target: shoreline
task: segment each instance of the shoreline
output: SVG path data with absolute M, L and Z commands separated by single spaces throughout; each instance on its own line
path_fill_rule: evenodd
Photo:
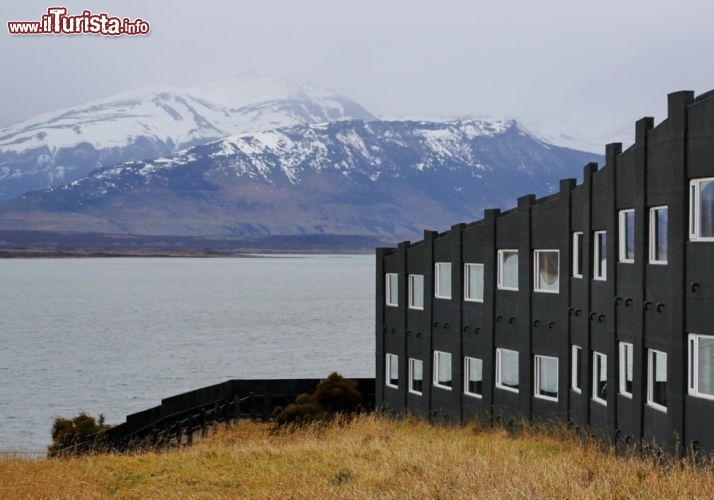
M 375 248 L 394 243 L 390 240 L 370 236 L 354 235 L 294 235 L 272 236 L 256 239 L 236 239 L 201 237 L 80 233 L 65 233 L 34 231 L 0 231 L 0 259 L 19 258 L 76 258 L 147 257 L 172 258 L 176 257 L 193 258 L 229 257 L 241 258 L 264 254 L 286 255 L 291 254 L 373 254 Z
M 87 258 L 266 258 L 272 256 L 276 257 L 298 255 L 332 255 L 336 254 L 345 255 L 368 255 L 373 253 L 374 249 L 297 249 L 291 250 L 257 249 L 230 251 L 208 250 L 166 250 L 144 249 L 119 250 L 103 249 L 52 249 L 48 248 L 24 249 L 0 248 L 0 260 L 6 259 Z

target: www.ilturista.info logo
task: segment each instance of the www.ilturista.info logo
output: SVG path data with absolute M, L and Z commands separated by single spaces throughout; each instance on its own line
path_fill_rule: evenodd
M 107 36 L 134 35 L 147 35 L 150 31 L 150 23 L 138 18 L 133 21 L 126 18 L 111 17 L 105 13 L 95 14 L 88 10 L 84 10 L 81 15 L 68 16 L 66 7 L 51 7 L 42 16 L 41 21 L 11 21 L 7 23 L 9 34 L 14 35 L 34 35 L 63 34 L 67 35 L 82 34 L 91 34 Z

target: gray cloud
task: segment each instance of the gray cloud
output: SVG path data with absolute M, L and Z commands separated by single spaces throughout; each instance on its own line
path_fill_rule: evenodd
M 23 37 L 0 34 L 0 46 L 4 70 L 0 82 L 0 124 L 6 124 L 38 114 L 143 85 L 158 83 L 189 85 L 225 79 L 250 69 L 292 78 L 314 80 L 356 100 L 377 115 L 393 117 L 479 115 L 519 118 L 535 129 L 566 131 L 586 126 L 599 139 L 644 115 L 665 116 L 666 93 L 684 88 L 702 92 L 714 87 L 712 24 L 714 4 L 704 1 L 673 2 L 636 0 L 626 2 L 504 1 L 346 0 L 167 2 L 72 0 L 64 3 L 72 14 L 86 10 L 150 21 L 153 30 L 148 37 L 49 36 Z M 32 1 L 4 3 L 2 20 L 38 20 L 51 3 Z

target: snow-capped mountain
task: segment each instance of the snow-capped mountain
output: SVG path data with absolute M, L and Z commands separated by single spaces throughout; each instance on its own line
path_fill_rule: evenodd
M 600 117 L 594 116 L 585 117 L 559 124 L 557 128 L 545 125 L 535 120 L 523 122 L 519 121 L 522 128 L 535 137 L 546 142 L 584 151 L 604 152 L 606 143 L 620 142 L 624 144 L 631 144 L 635 141 L 633 123 L 635 119 L 624 119 L 619 127 L 611 128 L 604 128 Z
M 484 207 L 514 207 L 517 197 L 532 192 L 542 196 L 557 189 L 559 179 L 579 176 L 583 165 L 590 161 L 602 161 L 599 155 L 554 146 L 530 136 L 513 121 L 463 120 L 444 122 L 404 121 L 342 121 L 316 125 L 301 125 L 262 132 L 232 136 L 216 142 L 196 146 L 156 160 L 128 162 L 97 170 L 67 185 L 25 195 L 21 199 L 0 202 L 0 229 L 42 229 L 140 234 L 257 237 L 280 234 L 339 234 L 408 237 L 420 234 L 424 228 L 445 229 L 453 223 L 481 218 Z
M 181 149 L 219 139 L 230 135 L 267 130 L 280 127 L 348 119 L 374 119 L 372 115 L 356 103 L 329 90 L 311 83 L 290 81 L 252 73 L 236 79 L 194 88 L 159 86 L 144 88 L 94 101 L 72 108 L 45 114 L 0 129 L 0 199 L 14 197 L 28 191 L 64 184 L 80 177 L 97 168 L 125 161 L 147 159 L 171 154 Z

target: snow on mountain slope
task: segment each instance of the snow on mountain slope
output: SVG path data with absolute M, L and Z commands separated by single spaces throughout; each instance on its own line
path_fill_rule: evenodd
M 621 126 L 614 128 L 609 127 L 604 128 L 600 118 L 591 116 L 564 123 L 560 123 L 557 128 L 544 125 L 536 120 L 523 122 L 519 121 L 519 126 L 527 133 L 539 138 L 545 142 L 584 151 L 600 152 L 604 151 L 605 145 L 614 142 L 620 142 L 627 144 L 634 142 L 634 128 L 630 119 L 623 120 Z
M 177 150 L 235 134 L 265 130 L 294 125 L 348 119 L 374 119 L 372 115 L 355 103 L 328 90 L 310 83 L 294 82 L 251 73 L 236 79 L 188 89 L 169 86 L 148 87 L 98 100 L 68 109 L 46 114 L 0 129 L 0 199 L 16 196 L 28 190 L 44 188 L 76 179 L 98 167 L 123 161 L 136 160 L 171 154 Z
M 387 148 L 395 147 L 404 150 L 414 149 L 421 152 L 421 160 L 413 166 L 421 171 L 448 163 L 453 170 L 469 166 L 481 170 L 486 169 L 474 157 L 474 152 L 469 142 L 478 137 L 495 137 L 514 127 L 516 122 L 508 121 L 491 122 L 480 120 L 461 120 L 454 122 L 437 123 L 433 122 L 351 122 L 338 125 L 320 124 L 231 136 L 203 147 L 183 150 L 170 157 L 118 165 L 97 171 L 68 185 L 53 189 L 57 191 L 67 190 L 99 180 L 109 180 L 129 169 L 138 175 L 148 178 L 200 160 L 213 162 L 217 171 L 273 183 L 285 181 L 295 185 L 300 183 L 302 173 L 309 169 L 316 171 L 331 169 L 349 174 L 359 173 L 382 176 L 388 173 L 398 178 L 408 172 L 401 163 L 396 162 Z
M 513 121 L 462 120 L 447 122 L 407 121 L 343 121 L 312 125 L 302 125 L 230 137 L 153 160 L 127 162 L 97 170 L 69 184 L 0 203 L 0 229 L 42 229 L 140 234 L 249 237 L 303 234 L 338 234 L 410 237 L 419 234 L 425 227 L 438 229 L 480 218 L 485 207 L 514 207 L 517 197 L 532 192 L 541 196 L 557 190 L 559 179 L 577 176 L 585 163 L 603 160 L 600 156 L 550 145 L 527 134 Z

